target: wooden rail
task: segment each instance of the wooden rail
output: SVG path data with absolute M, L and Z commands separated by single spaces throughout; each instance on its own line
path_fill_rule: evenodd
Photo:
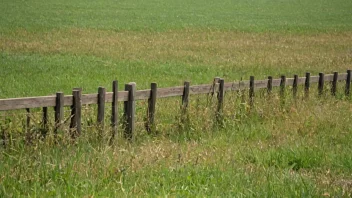
M 310 73 L 306 73 L 305 77 L 299 77 L 296 75 L 292 78 L 287 78 L 284 76 L 278 79 L 269 78 L 265 80 L 255 80 L 253 76 L 247 81 L 237 81 L 225 83 L 223 79 L 215 78 L 213 84 L 191 85 L 187 82 L 184 86 L 180 86 L 164 88 L 158 88 L 156 83 L 152 84 L 151 89 L 141 90 L 136 90 L 135 84 L 126 84 L 126 91 L 117 91 L 117 81 L 113 81 L 113 92 L 106 92 L 104 87 L 99 88 L 98 93 L 92 94 L 81 94 L 81 89 L 74 89 L 71 95 L 64 95 L 60 92 L 53 96 L 45 96 L 17 98 L 0 99 L 0 111 L 4 111 L 20 109 L 27 109 L 28 113 L 30 108 L 43 108 L 43 114 L 44 124 L 47 125 L 47 107 L 54 107 L 55 111 L 55 132 L 58 128 L 63 119 L 63 106 L 70 106 L 72 110 L 71 121 L 71 128 L 75 130 L 75 135 L 79 135 L 81 131 L 80 121 L 81 117 L 81 105 L 98 104 L 98 109 L 97 122 L 104 126 L 104 115 L 105 103 L 113 103 L 111 125 L 115 134 L 117 131 L 118 117 L 117 101 L 125 102 L 124 115 L 125 136 L 131 140 L 134 129 L 135 100 L 148 100 L 148 111 L 146 127 L 148 132 L 153 131 L 155 107 L 157 98 L 165 98 L 169 97 L 182 96 L 182 107 L 186 113 L 188 101 L 188 95 L 203 94 L 219 94 L 218 97 L 217 119 L 221 118 L 222 105 L 225 92 L 249 89 L 250 103 L 253 103 L 254 90 L 265 89 L 270 93 L 273 87 L 281 87 L 280 93 L 283 94 L 286 86 L 293 86 L 293 96 L 296 96 L 298 85 L 304 85 L 307 98 L 309 94 L 310 83 L 318 83 L 318 91 L 320 95 L 324 87 L 324 82 L 332 82 L 331 94 L 336 95 L 336 85 L 337 81 L 346 81 L 345 94 L 350 96 L 351 70 L 346 73 L 339 74 L 335 71 L 334 74 L 327 74 L 319 73 L 319 76 L 310 76 Z

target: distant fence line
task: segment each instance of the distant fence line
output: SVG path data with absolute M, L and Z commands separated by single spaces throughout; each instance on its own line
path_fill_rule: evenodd
M 308 96 L 311 83 L 318 83 L 318 93 L 322 95 L 324 88 L 324 82 L 331 82 L 331 94 L 335 95 L 337 91 L 337 81 L 345 81 L 345 92 L 346 96 L 350 96 L 351 70 L 347 70 L 347 73 L 338 74 L 338 71 L 331 74 L 324 75 L 324 73 L 319 73 L 319 76 L 312 76 L 307 72 L 304 78 L 294 74 L 294 78 L 286 78 L 286 76 L 282 76 L 278 79 L 274 79 L 270 76 L 265 80 L 255 80 L 254 76 L 250 76 L 250 80 L 225 83 L 224 79 L 216 77 L 212 84 L 195 85 L 191 86 L 190 82 L 186 81 L 183 86 L 179 86 L 166 88 L 158 88 L 156 83 L 151 83 L 151 89 L 143 90 L 136 90 L 136 84 L 132 82 L 125 85 L 125 91 L 118 91 L 118 81 L 113 81 L 112 92 L 106 92 L 105 87 L 99 87 L 97 94 L 82 94 L 82 88 L 74 88 L 71 95 L 65 95 L 61 92 L 57 92 L 55 96 L 45 96 L 18 98 L 0 99 L 0 111 L 6 111 L 20 109 L 26 109 L 29 114 L 31 108 L 43 108 L 43 125 L 47 128 L 48 120 L 48 107 L 54 107 L 55 115 L 55 134 L 60 128 L 64 119 L 64 106 L 71 106 L 71 118 L 70 127 L 74 132 L 72 136 L 79 136 L 81 133 L 81 111 L 82 105 L 97 104 L 98 108 L 97 123 L 104 126 L 105 110 L 105 103 L 112 103 L 111 114 L 111 126 L 113 130 L 113 137 L 117 133 L 118 119 L 118 101 L 124 102 L 123 116 L 124 132 L 124 136 L 128 139 L 132 139 L 135 128 L 135 112 L 136 106 L 135 101 L 140 100 L 148 100 L 147 118 L 145 126 L 148 132 L 155 130 L 154 121 L 155 109 L 157 98 L 165 98 L 177 96 L 182 96 L 182 101 L 181 106 L 182 114 L 186 114 L 189 100 L 189 95 L 202 94 L 216 94 L 218 102 L 216 110 L 216 116 L 217 120 L 221 119 L 221 114 L 223 106 L 225 92 L 243 90 L 249 89 L 249 104 L 253 105 L 255 89 L 266 89 L 269 95 L 274 87 L 280 87 L 280 95 L 283 96 L 286 86 L 291 86 L 293 97 L 297 96 L 298 85 L 304 85 L 305 96 Z M 27 117 L 27 125 L 30 125 L 30 117 Z

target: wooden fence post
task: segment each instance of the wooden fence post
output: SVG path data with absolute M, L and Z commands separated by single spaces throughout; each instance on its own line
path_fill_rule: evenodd
M 189 101 L 190 84 L 190 82 L 186 81 L 185 81 L 184 84 L 184 89 L 182 97 L 182 108 L 183 114 L 186 114 Z
M 254 103 L 254 84 L 255 78 L 254 76 L 250 76 L 250 81 L 249 96 L 249 101 L 250 107 L 253 107 Z
M 155 110 L 156 106 L 157 92 L 157 83 L 151 83 L 151 90 L 150 97 L 148 100 L 148 109 L 147 114 L 146 129 L 148 133 L 156 132 L 156 128 L 154 120 Z
M 181 112 L 181 123 L 180 123 L 182 127 L 187 128 L 189 125 L 188 105 L 189 103 L 190 87 L 190 83 L 189 81 L 185 81 L 184 84 L 184 89 L 182 97 Z
M 272 91 L 272 85 L 273 77 L 271 76 L 268 77 L 267 91 L 268 95 L 271 95 Z
M 72 91 L 73 99 L 73 103 L 71 107 L 71 122 L 70 126 L 71 132 L 71 137 L 74 138 L 75 138 L 81 134 L 81 89 L 75 89 Z
M 103 136 L 104 127 L 105 123 L 105 103 L 106 89 L 103 87 L 99 87 L 98 90 L 98 102 L 97 100 L 98 106 L 97 121 L 97 125 L 98 129 L 97 129 L 99 137 L 100 138 L 104 137 Z
M 351 70 L 347 70 L 346 87 L 345 85 L 345 95 L 349 97 L 350 95 L 350 91 L 351 77 Z
M 213 84 L 212 97 L 215 93 L 216 95 L 216 90 L 217 82 L 218 84 L 221 78 L 219 77 L 215 77 L 213 81 Z
M 26 108 L 26 113 L 27 111 L 26 116 L 26 141 L 27 143 L 31 143 L 32 141 L 32 135 L 30 129 L 31 116 L 30 113 L 30 108 Z
M 64 94 L 61 92 L 57 92 L 56 95 L 56 104 L 54 108 L 55 108 L 55 123 L 54 134 L 56 137 L 58 130 L 60 130 L 61 124 L 63 120 L 64 116 Z
M 47 107 L 43 107 L 42 110 L 42 128 L 43 126 L 42 132 L 42 136 L 45 137 L 47 133 L 48 129 L 48 109 Z
M 310 83 L 310 73 L 308 72 L 306 73 L 305 86 L 305 97 L 308 98 L 309 98 Z
M 332 84 L 331 90 L 331 94 L 334 96 L 336 96 L 337 88 L 338 76 L 338 72 L 334 72 Z
M 118 82 L 116 79 L 114 82 L 113 80 L 112 93 L 113 91 L 112 101 L 111 118 L 112 136 L 110 140 L 110 144 L 112 144 L 113 141 L 118 131 L 117 132 L 118 128 Z
M 135 99 L 136 87 L 136 83 L 134 82 L 130 82 L 132 83 L 125 84 L 125 91 L 128 91 L 128 101 L 125 101 L 124 104 L 124 129 L 124 137 L 129 140 L 132 140 L 134 131 L 135 129 Z
M 297 97 L 298 85 L 298 75 L 294 75 L 293 87 L 292 88 L 293 94 L 293 98 L 296 98 Z
M 319 96 L 323 95 L 324 87 L 324 73 L 319 73 L 319 77 L 318 88 L 318 92 Z
M 106 89 L 103 87 L 99 87 L 98 90 L 98 107 L 97 122 L 99 126 L 103 128 L 104 126 L 105 110 L 105 101 Z
M 280 95 L 283 99 L 285 96 L 286 82 L 286 76 L 284 75 L 281 76 L 280 87 Z
M 217 97 L 218 101 L 217 111 L 216 116 L 217 123 L 220 124 L 222 120 L 223 114 L 223 109 L 224 95 L 225 91 L 224 90 L 224 79 L 221 78 L 219 81 L 219 92 Z

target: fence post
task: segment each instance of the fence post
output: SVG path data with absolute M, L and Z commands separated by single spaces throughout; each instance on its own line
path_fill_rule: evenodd
M 296 98 L 297 97 L 298 83 L 298 75 L 294 75 L 293 87 L 292 92 L 293 90 L 293 98 Z
M 216 90 L 217 82 L 218 84 L 221 78 L 219 77 L 215 77 L 213 81 L 213 85 L 212 96 L 216 93 Z
M 305 86 L 305 97 L 308 98 L 309 98 L 310 83 L 310 73 L 308 72 L 306 73 Z
M 146 129 L 148 133 L 156 132 L 156 128 L 154 120 L 155 110 L 156 106 L 157 92 L 157 83 L 151 83 L 151 90 L 150 97 L 148 100 L 148 109 L 147 114 Z
M 71 137 L 74 138 L 75 138 L 81 134 L 81 89 L 75 88 L 72 93 L 73 97 L 73 103 L 71 107 L 71 122 L 70 126 L 71 132 Z
M 222 120 L 223 114 L 223 109 L 224 93 L 225 93 L 224 88 L 224 79 L 221 78 L 219 81 L 219 92 L 217 97 L 218 101 L 217 111 L 216 116 L 217 123 L 220 124 Z
M 190 88 L 190 83 L 189 81 L 185 81 L 184 84 L 184 89 L 182 97 L 181 112 L 181 123 L 180 123 L 183 128 L 188 128 L 189 124 L 188 106 L 189 102 Z
M 48 129 L 48 109 L 47 107 L 43 107 L 42 110 L 42 126 L 43 124 L 42 128 L 43 126 L 42 136 L 45 137 L 47 133 Z
M 318 92 L 319 96 L 323 95 L 324 87 L 324 73 L 319 73 L 319 79 L 318 88 Z
M 98 90 L 98 111 L 97 120 L 99 127 L 104 127 L 105 107 L 105 101 L 106 89 L 103 87 L 99 87 Z
M 190 87 L 190 83 L 189 81 L 185 81 L 184 84 L 184 89 L 182 97 L 182 108 L 183 114 L 186 114 L 189 101 L 189 95 Z
M 268 76 L 268 78 L 267 91 L 268 95 L 271 95 L 272 89 L 272 85 L 273 77 L 272 76 Z
M 111 145 L 114 139 L 116 134 L 117 134 L 118 118 L 118 82 L 116 79 L 114 82 L 113 80 L 112 93 L 113 91 L 112 101 L 111 118 L 112 136 L 110 140 L 110 143 Z
M 284 75 L 281 76 L 280 87 L 280 95 L 283 99 L 285 97 L 285 93 L 286 83 L 286 76 Z
M 59 129 L 60 129 L 62 121 L 63 121 L 64 115 L 64 96 L 63 92 L 57 92 L 56 95 L 56 104 L 54 108 L 55 108 L 55 122 L 54 135 L 56 136 Z
M 250 84 L 249 95 L 249 99 L 250 107 L 253 107 L 254 103 L 254 84 L 255 78 L 254 76 L 250 76 Z
M 347 70 L 347 76 L 346 81 L 345 92 L 346 96 L 348 96 L 349 98 L 350 94 L 350 90 L 351 78 L 351 70 Z
M 332 84 L 331 90 L 331 94 L 334 96 L 336 96 L 337 86 L 338 76 L 338 72 L 334 72 Z
M 134 131 L 135 129 L 135 101 L 136 83 L 134 82 L 130 82 L 132 83 L 125 84 L 125 91 L 128 91 L 128 101 L 125 101 L 124 104 L 124 129 L 124 137 L 129 140 L 132 140 Z
M 26 116 L 26 141 L 27 143 L 31 143 L 32 141 L 32 135 L 30 129 L 30 124 L 31 120 L 30 113 L 30 109 L 28 108 L 26 108 L 26 113 L 27 111 Z

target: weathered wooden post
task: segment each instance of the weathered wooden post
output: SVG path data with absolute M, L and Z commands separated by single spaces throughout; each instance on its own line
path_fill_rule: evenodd
M 43 107 L 42 110 L 42 136 L 45 137 L 47 133 L 48 129 L 48 109 L 47 107 Z
M 114 80 L 116 81 L 113 81 L 112 92 L 113 92 L 112 101 L 111 118 L 112 136 L 110 140 L 110 144 L 112 144 L 115 137 L 118 131 L 118 81 Z
M 30 113 L 30 108 L 26 108 L 26 113 L 27 111 L 26 116 L 26 141 L 27 143 L 31 143 L 32 141 L 32 135 L 30 129 L 31 116 Z
M 104 126 L 105 110 L 105 101 L 106 89 L 103 87 L 99 87 L 98 90 L 98 107 L 97 122 L 99 126 L 103 128 Z
M 124 137 L 129 140 L 132 140 L 135 129 L 135 110 L 136 112 L 135 103 L 136 83 L 134 82 L 130 82 L 132 83 L 125 84 L 125 91 L 128 91 L 128 100 L 124 102 Z
M 71 132 L 71 136 L 72 138 L 76 138 L 77 136 L 81 135 L 81 95 L 81 89 L 76 88 L 72 90 L 73 99 L 73 103 L 71 107 L 71 122 L 70 126 Z
M 272 76 L 268 76 L 267 92 L 267 94 L 270 96 L 272 92 L 272 87 L 273 77 Z
M 157 92 L 157 83 L 151 83 L 151 88 L 150 97 L 148 100 L 148 109 L 147 114 L 146 129 L 148 133 L 154 133 L 156 132 L 156 128 L 154 120 L 155 110 L 156 106 Z
M 61 124 L 63 120 L 64 116 L 64 96 L 63 92 L 57 92 L 56 95 L 56 104 L 54 108 L 55 108 L 55 120 L 54 135 L 56 136 L 61 127 Z
M 104 128 L 105 122 L 104 123 L 105 115 L 105 103 L 106 89 L 103 87 L 99 87 L 98 90 L 98 102 L 97 100 L 98 106 L 97 123 L 99 137 L 101 138 L 103 135 Z
M 350 95 L 350 91 L 351 77 L 351 70 L 347 70 L 346 87 L 345 85 L 345 94 L 348 98 Z
M 305 97 L 308 98 L 309 98 L 310 83 L 310 73 L 308 72 L 306 73 L 305 86 Z
M 297 97 L 298 85 L 298 75 L 294 75 L 294 78 L 292 90 L 293 94 L 293 98 L 296 98 Z
M 249 101 L 250 107 L 253 107 L 254 103 L 254 90 L 255 84 L 254 86 L 255 78 L 254 76 L 250 76 L 250 80 L 249 93 Z
M 319 96 L 322 96 L 324 91 L 324 73 L 319 73 L 319 77 L 318 88 L 318 92 Z
M 224 94 L 225 94 L 224 87 L 224 79 L 220 79 L 219 82 L 219 92 L 217 98 L 218 99 L 218 103 L 216 115 L 216 119 L 218 124 L 220 124 L 222 122 L 223 114 L 223 110 Z
M 280 87 L 280 95 L 283 99 L 285 96 L 286 82 L 286 76 L 284 75 L 281 76 Z
M 338 72 L 334 72 L 333 76 L 333 80 L 331 86 L 332 84 L 331 89 L 331 94 L 334 96 L 336 96 L 337 88 L 338 76 Z

